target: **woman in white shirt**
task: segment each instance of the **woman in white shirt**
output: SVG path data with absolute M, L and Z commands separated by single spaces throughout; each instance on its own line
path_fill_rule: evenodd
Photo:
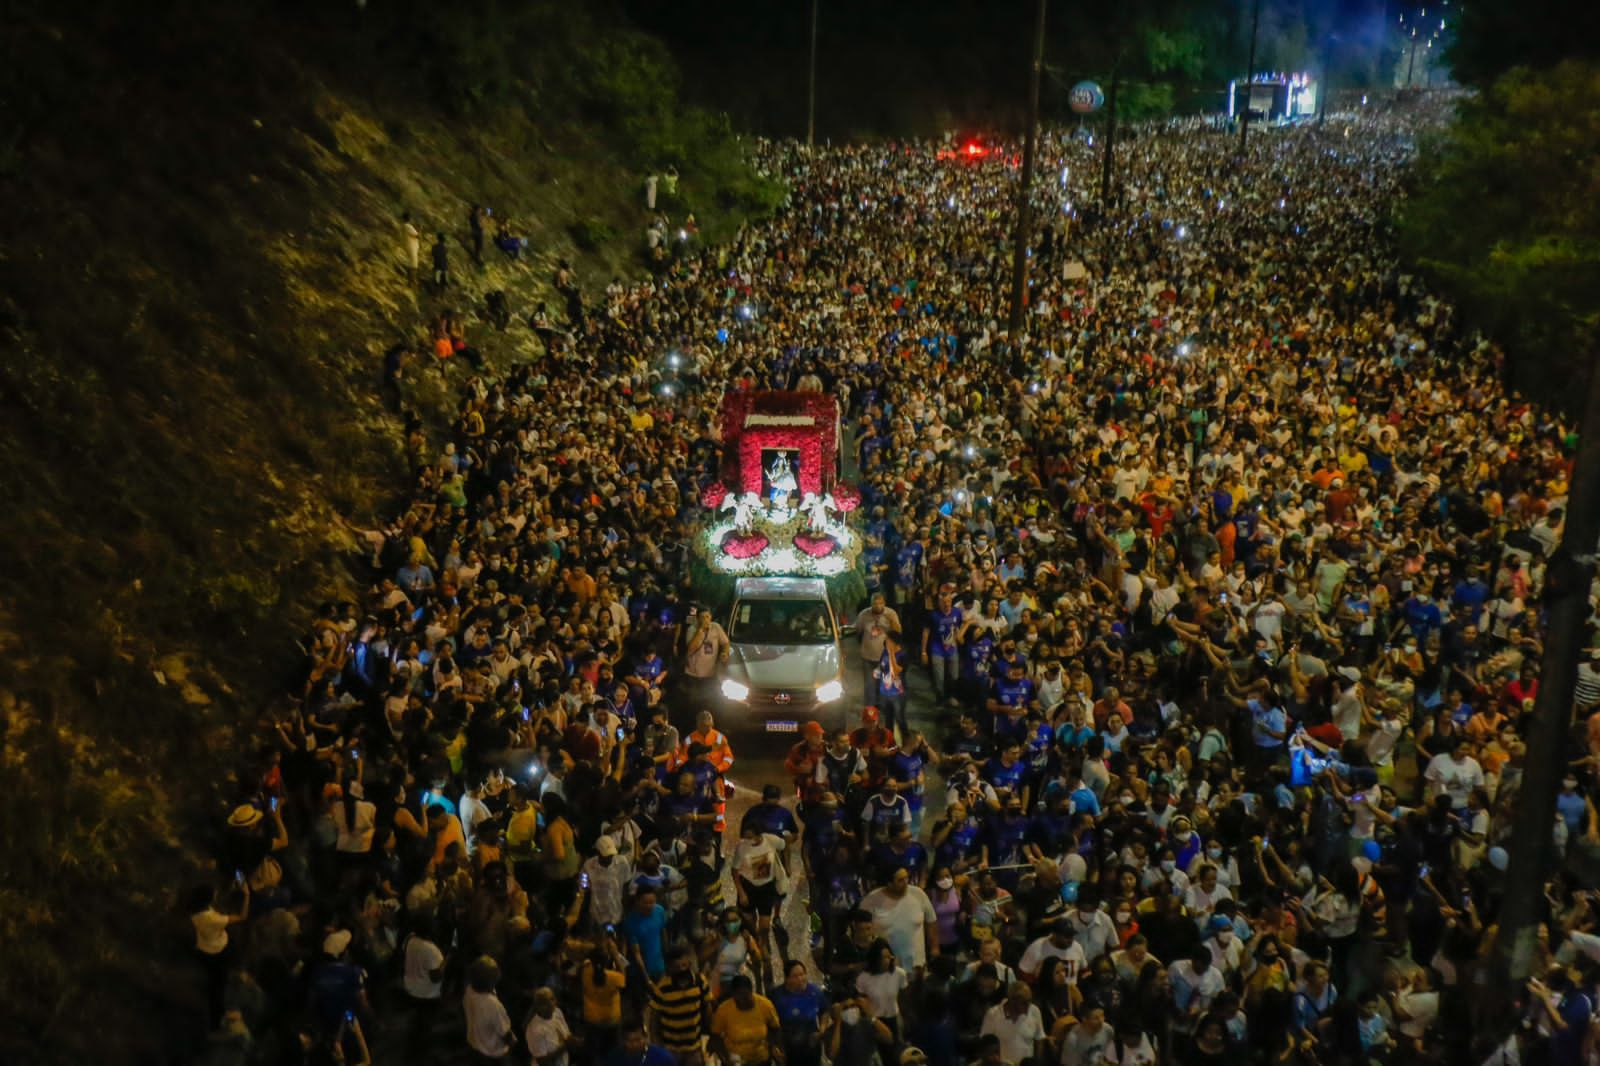
M 897 1041 L 900 1037 L 900 997 L 909 984 L 909 978 L 905 970 L 899 966 L 891 949 L 886 945 L 881 945 L 873 954 L 866 969 L 857 977 L 856 990 L 868 1000 L 872 1013 L 893 1032 Z
M 359 781 L 349 780 L 343 788 L 331 784 L 326 791 L 334 801 L 331 814 L 336 834 L 335 849 L 345 861 L 364 861 L 370 854 L 374 837 L 376 814 L 376 805 L 361 798 L 361 787 Z
M 226 979 L 232 957 L 228 930 L 230 926 L 244 921 L 248 913 L 249 887 L 247 882 L 240 878 L 237 889 L 242 893 L 241 902 L 231 913 L 218 909 L 214 890 L 209 885 L 196 889 L 190 901 L 190 919 L 195 935 L 195 953 L 207 973 L 207 990 L 211 1021 L 215 1022 L 222 1017 Z

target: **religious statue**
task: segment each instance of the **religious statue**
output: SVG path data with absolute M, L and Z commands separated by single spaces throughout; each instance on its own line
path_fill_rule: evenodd
M 787 505 L 788 498 L 798 492 L 798 483 L 789 461 L 787 452 L 780 451 L 767 471 L 771 504 L 781 509 Z

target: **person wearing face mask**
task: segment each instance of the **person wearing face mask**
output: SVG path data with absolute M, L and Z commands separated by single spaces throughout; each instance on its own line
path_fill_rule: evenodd
M 953 957 L 958 953 L 962 939 L 963 895 L 949 866 L 939 866 L 935 871 L 927 894 L 935 912 L 937 927 L 937 937 L 941 953 Z
M 1173 818 L 1170 824 L 1172 845 L 1178 868 L 1186 871 L 1190 869 L 1195 859 L 1203 854 L 1204 843 L 1194 831 L 1188 816 L 1178 815 Z
M 1212 840 L 1207 842 L 1202 852 L 1192 860 L 1187 871 L 1192 882 L 1198 878 L 1201 867 L 1208 865 L 1215 869 L 1218 885 L 1231 892 L 1239 883 L 1239 871 L 1236 860 L 1227 851 L 1219 841 Z
M 1579 781 L 1575 774 L 1567 773 L 1562 781 L 1562 788 L 1556 799 L 1557 814 L 1566 824 L 1570 838 L 1579 836 L 1583 830 L 1589 802 L 1579 787 Z
M 870 1066 L 878 1061 L 878 1047 L 893 1042 L 893 1032 L 871 1013 L 867 998 L 857 996 L 832 1005 L 824 1039 L 829 1060 L 835 1066 Z
M 1184 904 L 1203 932 L 1218 900 L 1233 898 L 1228 889 L 1219 883 L 1217 866 L 1207 862 L 1198 867 L 1197 874 L 1184 896 Z
M 1112 901 L 1110 915 L 1117 937 L 1116 945 L 1119 950 L 1124 950 L 1132 938 L 1138 935 L 1139 928 L 1134 899 L 1130 896 L 1123 896 Z
M 1157 885 L 1167 886 L 1172 894 L 1180 898 L 1186 893 L 1190 885 L 1190 880 L 1186 873 L 1178 867 L 1177 854 L 1171 846 L 1161 848 L 1156 862 L 1145 869 L 1142 887 L 1148 892 L 1153 891 Z
M 1211 952 L 1214 965 L 1230 983 L 1241 970 L 1246 954 L 1243 944 L 1238 938 L 1231 921 L 1222 915 L 1214 915 L 1206 925 L 1208 934 L 1206 942 Z
M 701 948 L 702 965 L 712 967 L 712 994 L 718 1000 L 726 998 L 735 981 L 742 977 L 750 981 L 758 971 L 762 958 L 761 950 L 754 938 L 745 928 L 740 912 L 734 908 L 727 908 L 722 915 L 718 930 Z
M 1082 949 L 1089 960 L 1097 959 L 1119 945 L 1120 939 L 1112 917 L 1099 908 L 1100 894 L 1096 886 L 1086 885 L 1079 890 L 1075 908 L 1066 919 L 1073 924 L 1075 941 Z

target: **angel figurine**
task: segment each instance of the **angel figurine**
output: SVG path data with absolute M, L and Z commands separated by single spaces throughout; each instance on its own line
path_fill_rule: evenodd
M 741 533 L 749 532 L 761 507 L 760 497 L 756 493 L 747 492 L 740 497 L 730 493 L 724 502 L 722 510 L 733 509 L 734 528 Z
M 808 515 L 808 529 L 815 535 L 825 535 L 827 531 L 828 512 L 837 508 L 831 494 L 819 495 L 809 492 L 802 501 L 801 508 Z

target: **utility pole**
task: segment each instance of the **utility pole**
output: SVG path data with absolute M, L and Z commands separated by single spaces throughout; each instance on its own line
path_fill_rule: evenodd
M 1246 149 L 1253 91 L 1257 43 L 1261 6 L 1261 0 L 1254 0 L 1247 68 L 1246 91 L 1246 99 L 1241 118 L 1240 153 L 1241 157 Z
M 1548 625 L 1538 689 L 1524 757 L 1522 779 L 1509 846 L 1508 876 L 1491 960 L 1486 1036 L 1503 1038 L 1508 1025 L 1516 1023 L 1510 1012 L 1523 980 L 1535 974 L 1538 927 L 1544 912 L 1544 887 L 1556 867 L 1553 833 L 1559 782 L 1568 768 L 1560 764 L 1564 737 L 1572 721 L 1577 670 L 1589 609 L 1588 599 L 1600 537 L 1600 358 L 1591 359 L 1591 374 L 1566 509 L 1564 534 L 1548 565 L 1544 596 Z
M 1117 129 L 1117 102 L 1122 54 L 1119 50 L 1113 64 L 1106 105 L 1107 125 L 1103 150 L 1099 202 L 1099 209 L 1103 216 L 1110 211 L 1109 203 L 1115 141 Z
M 1020 352 L 1026 303 L 1028 266 L 1027 258 L 1032 226 L 1031 186 L 1036 166 L 1039 118 L 1039 103 L 1046 18 L 1047 0 L 1036 0 L 1036 8 L 1029 90 L 1027 129 L 1018 187 L 1017 219 L 1015 235 L 1009 325 L 1009 336 L 1014 353 Z
M 816 8 L 820 0 L 811 0 L 811 75 L 806 80 L 805 123 L 805 150 L 810 153 L 811 145 L 816 139 Z

